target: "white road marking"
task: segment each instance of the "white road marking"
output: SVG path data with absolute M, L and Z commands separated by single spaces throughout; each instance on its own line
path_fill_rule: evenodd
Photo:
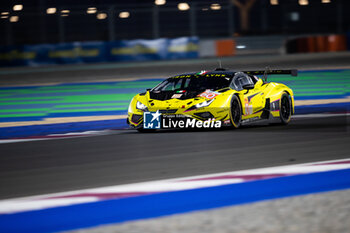
M 257 177 L 263 175 L 274 176 L 278 177 L 290 175 L 303 174 L 345 169 L 350 169 L 350 158 L 346 159 L 334 160 L 292 165 L 236 171 L 187 177 L 145 182 L 130 184 L 112 186 L 96 188 L 65 192 L 34 196 L 10 199 L 0 201 L 0 214 L 5 214 L 44 209 L 62 206 L 67 206 L 77 204 L 94 202 L 106 199 L 118 198 L 119 195 L 133 196 L 134 193 L 142 193 L 139 195 L 150 193 L 168 192 L 175 191 L 194 189 L 247 182 L 252 181 L 250 176 L 257 176 L 254 180 L 266 179 L 266 177 Z M 108 198 L 108 194 L 113 196 Z

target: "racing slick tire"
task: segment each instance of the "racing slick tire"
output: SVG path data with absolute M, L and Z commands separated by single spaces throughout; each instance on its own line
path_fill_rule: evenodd
M 137 128 L 137 131 L 141 133 L 145 132 L 146 131 L 142 128 Z
M 285 92 L 284 92 L 281 97 L 280 101 L 280 105 L 279 107 L 281 124 L 285 125 L 289 123 L 291 119 L 292 108 L 290 96 Z
M 144 129 L 142 126 L 141 128 L 137 128 L 137 131 L 141 133 L 151 133 L 157 131 L 154 129 Z
M 233 95 L 231 101 L 230 112 L 231 118 L 231 122 L 234 128 L 239 128 L 241 124 L 242 114 L 242 109 L 241 104 L 239 98 L 235 95 Z

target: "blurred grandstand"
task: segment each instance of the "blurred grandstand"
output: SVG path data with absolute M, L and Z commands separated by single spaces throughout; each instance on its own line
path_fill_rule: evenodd
M 250 1 L 242 0 L 238 1 L 228 0 L 207 1 L 193 0 L 176 1 L 172 0 L 146 0 L 142 1 L 132 0 L 81 0 L 77 1 L 59 0 L 2 0 L 0 4 L 0 30 L 4 36 L 0 36 L 0 45 L 9 45 L 34 44 L 80 41 L 102 41 L 122 39 L 148 39 L 165 37 L 170 38 L 188 36 L 197 36 L 201 38 L 230 37 L 234 35 L 269 35 L 274 34 L 283 35 L 331 33 L 344 33 L 350 30 L 350 14 L 346 14 L 350 6 L 350 2 L 342 0 L 264 0 Z M 248 9 L 249 19 L 249 24 L 245 31 L 242 27 L 242 10 L 236 2 L 252 2 L 252 8 Z
M 199 50 L 199 57 L 206 56 L 228 56 L 236 54 L 279 53 L 340 51 L 348 49 L 349 45 L 350 15 L 346 13 L 350 6 L 350 1 L 340 0 L 223 0 L 211 1 L 189 0 L 180 1 L 170 0 L 146 0 L 142 1 L 132 0 L 81 0 L 77 1 L 59 0 L 2 0 L 0 4 L 0 30 L 2 35 L 0 39 L 0 66 L 42 64 L 42 62 L 28 60 L 41 55 L 49 53 L 45 50 L 39 50 L 35 47 L 20 47 L 25 45 L 59 44 L 77 42 L 99 42 L 142 39 L 150 40 L 161 38 L 195 37 L 200 39 Z M 84 45 L 69 44 L 69 47 L 76 51 L 81 52 Z M 69 63 L 64 57 L 59 61 L 49 61 L 48 64 Z M 205 40 L 228 39 L 233 39 L 231 42 L 224 41 L 219 43 Z M 104 49 L 98 48 L 99 53 L 111 53 L 112 49 Z M 197 49 L 191 44 L 185 48 L 192 52 Z M 99 61 L 115 61 L 120 59 L 105 58 Z M 171 59 L 184 58 L 194 58 L 190 56 L 171 57 Z M 297 41 L 289 41 L 300 37 L 309 39 Z M 34 54 L 25 53 L 29 51 L 39 51 Z M 40 60 L 49 60 L 46 55 Z M 131 54 L 138 54 L 138 51 L 132 51 Z M 49 51 L 58 51 L 50 47 Z M 89 50 L 84 54 L 88 56 Z M 80 59 L 79 62 L 87 62 Z

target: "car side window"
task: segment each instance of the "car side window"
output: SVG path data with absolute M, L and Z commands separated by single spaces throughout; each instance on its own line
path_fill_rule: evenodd
M 183 88 L 186 89 L 184 88 L 188 88 L 190 82 L 190 78 L 186 78 L 186 80 L 185 80 Z
M 239 91 L 243 90 L 243 86 L 246 85 L 250 84 L 254 84 L 254 83 L 250 77 L 246 74 L 242 72 L 236 72 L 234 76 L 230 85 L 231 88 L 235 90 Z
M 177 89 L 180 89 L 181 87 L 182 79 L 179 78 L 167 83 L 162 89 L 164 91 L 173 91 Z

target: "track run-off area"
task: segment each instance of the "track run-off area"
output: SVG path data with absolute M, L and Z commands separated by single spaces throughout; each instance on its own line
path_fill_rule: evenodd
M 45 83 L 30 85 L 0 85 L 0 232 L 54 232 L 76 230 L 96 232 L 138 232 L 137 223 L 147 219 L 157 219 L 143 232 L 160 232 L 162 228 L 169 232 L 202 232 L 203 228 L 209 225 L 219 232 L 235 232 L 235 225 L 248 225 L 254 222 L 258 228 L 236 228 L 260 232 L 275 232 L 270 230 L 257 231 L 270 224 L 263 219 L 269 215 L 265 207 L 259 207 L 261 221 L 252 215 L 238 224 L 228 212 L 223 216 L 223 208 L 257 206 L 253 203 L 268 203 L 272 200 L 290 200 L 301 195 L 332 195 L 332 201 L 337 200 L 335 207 L 346 217 L 350 214 L 347 201 L 331 191 L 348 192 L 350 185 L 349 120 L 350 98 L 350 69 L 340 68 L 325 70 L 300 70 L 298 77 L 270 75 L 267 81 L 282 82 L 294 90 L 296 114 L 287 126 L 275 125 L 245 126 L 237 130 L 228 129 L 212 130 L 164 130 L 154 133 L 141 133 L 127 129 L 125 117 L 130 100 L 136 94 L 154 86 L 166 77 L 129 77 L 124 80 L 86 81 Z M 307 229 L 313 229 L 310 222 L 288 222 L 303 211 L 291 207 L 290 213 L 276 223 L 282 227 L 278 232 L 304 232 L 297 227 L 304 224 Z M 338 222 L 320 229 L 316 232 L 346 232 L 350 230 L 347 222 Z M 180 213 L 186 219 L 178 227 L 159 217 L 171 216 Z M 328 213 L 333 211 L 326 201 L 320 208 L 317 203 L 310 207 L 316 212 Z M 197 222 L 192 218 L 200 212 L 208 222 Z M 276 203 L 267 207 L 274 212 L 282 211 Z M 214 219 L 227 217 L 229 221 L 222 224 L 215 223 Z M 97 226 L 108 224 L 111 228 L 92 230 Z M 336 210 L 333 216 L 325 216 L 328 220 L 338 214 Z M 292 204 L 283 204 L 287 211 Z M 343 226 L 340 231 L 332 231 L 339 226 Z M 310 212 L 303 220 L 309 221 Z M 169 228 L 161 227 L 163 221 Z
M 0 201 L 0 225 L 3 232 L 47 232 L 64 231 L 95 226 L 103 224 L 119 223 L 127 221 L 152 218 L 161 216 L 242 204 L 259 201 L 305 194 L 346 189 L 350 188 L 350 159 L 286 166 L 261 169 L 249 170 L 200 176 L 116 186 L 47 195 Z

